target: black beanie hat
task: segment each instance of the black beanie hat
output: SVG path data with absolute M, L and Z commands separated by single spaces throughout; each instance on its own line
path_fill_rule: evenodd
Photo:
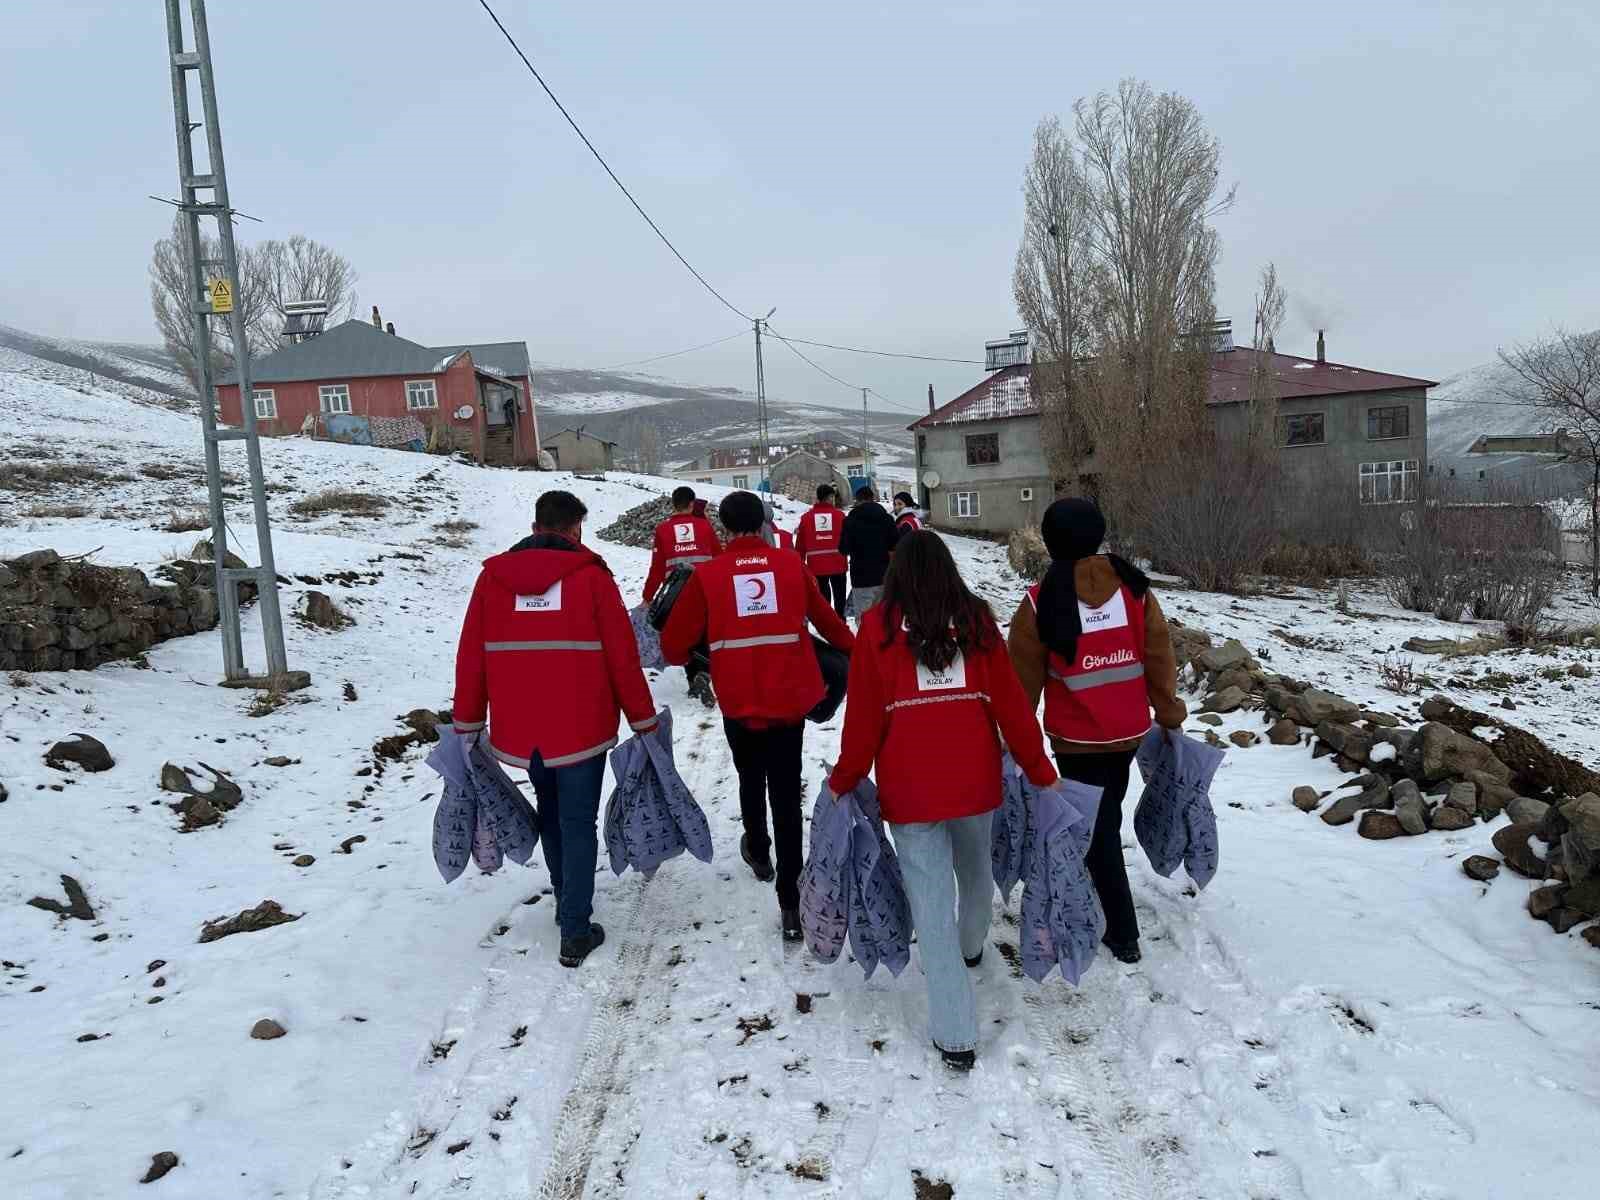
M 725 528 L 733 534 L 754 534 L 760 531 L 765 520 L 763 504 L 759 497 L 748 491 L 736 491 L 729 494 L 719 505 L 719 516 Z
M 1042 537 L 1053 560 L 1069 562 L 1096 554 L 1105 539 L 1107 527 L 1104 516 L 1093 502 L 1083 498 L 1065 498 L 1054 501 L 1047 509 L 1041 524 Z

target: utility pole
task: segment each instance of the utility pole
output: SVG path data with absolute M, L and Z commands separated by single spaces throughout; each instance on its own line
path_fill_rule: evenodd
M 765 387 L 762 342 L 762 327 L 775 311 L 775 305 L 764 317 L 754 319 L 758 432 L 757 453 L 757 490 L 765 490 L 762 485 L 767 482 L 766 473 L 769 468 L 769 423 Z
M 868 388 L 861 388 L 863 409 L 862 436 L 863 477 L 876 489 L 872 474 L 870 464 L 871 459 L 868 438 Z
M 194 48 L 186 49 L 180 0 L 165 0 L 180 188 L 179 208 L 187 255 L 189 298 L 194 321 L 197 381 L 208 483 L 215 584 L 223 642 L 224 686 L 292 689 L 309 685 L 309 674 L 288 670 L 251 380 L 248 339 L 226 179 L 204 0 L 189 0 Z M 245 441 L 260 561 L 259 567 L 227 568 L 227 534 L 220 465 L 220 442 Z M 228 316 L 235 353 L 243 429 L 218 428 L 210 318 Z M 246 579 L 257 583 L 267 662 L 264 675 L 253 676 L 246 670 L 241 639 L 238 584 Z M 203 216 L 216 219 L 221 259 L 205 259 L 199 222 Z M 189 73 L 197 75 L 203 121 L 190 120 Z M 196 170 L 193 133 L 202 127 L 206 134 L 206 170 Z

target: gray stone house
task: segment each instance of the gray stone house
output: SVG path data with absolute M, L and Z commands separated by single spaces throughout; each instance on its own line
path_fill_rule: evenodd
M 1328 362 L 1320 335 L 1316 359 L 1261 351 L 1279 410 L 1278 431 L 1285 491 L 1303 501 L 1307 512 L 1323 502 L 1378 506 L 1418 501 L 1427 472 L 1427 391 L 1433 381 Z M 1001 533 L 1038 522 L 1056 491 L 1044 448 L 1039 410 L 1028 383 L 1032 367 L 1024 360 L 1026 333 L 986 346 L 990 375 L 972 389 L 913 423 L 920 500 L 936 527 Z M 1225 330 L 1212 355 L 1209 402 L 1221 432 L 1242 425 L 1259 352 L 1234 345 Z
M 609 441 L 588 433 L 581 428 L 562 430 L 544 440 L 541 448 L 554 455 L 558 469 L 579 472 L 602 472 L 613 469 L 617 443 Z

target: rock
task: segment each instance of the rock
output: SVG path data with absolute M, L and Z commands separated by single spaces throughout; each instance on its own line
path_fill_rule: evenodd
M 1297 745 L 1300 739 L 1299 728 L 1293 721 L 1287 718 L 1279 718 L 1270 728 L 1267 735 L 1271 744 L 1281 746 Z
M 1331 825 L 1342 825 L 1354 820 L 1357 814 L 1365 810 L 1388 807 L 1390 800 L 1390 789 L 1388 783 L 1375 776 L 1361 776 L 1357 783 L 1364 789 L 1357 794 L 1340 798 L 1321 813 L 1321 819 Z
M 1210 726 L 1219 726 L 1223 724 L 1222 718 L 1214 713 L 1201 713 L 1194 718 L 1198 722 Z
M 1600 877 L 1593 876 L 1580 882 L 1572 884 L 1568 887 L 1564 900 L 1565 906 L 1588 917 L 1600 917 Z
M 143 1184 L 153 1183 L 161 1179 L 173 1169 L 179 1165 L 180 1160 L 178 1155 L 171 1151 L 163 1151 L 153 1155 L 148 1170 L 139 1182 Z
M 1362 710 L 1360 715 L 1361 719 L 1374 729 L 1394 729 L 1400 727 L 1401 723 L 1399 718 L 1390 714 L 1371 710 Z
M 264 760 L 264 765 L 270 766 L 276 768 L 286 767 L 292 764 L 293 760 L 286 756 L 273 756 Z
M 1477 786 L 1470 781 L 1459 781 L 1451 785 L 1443 803 L 1470 815 L 1475 815 L 1478 807 Z
M 1211 729 L 1207 729 L 1204 734 L 1204 741 L 1210 746 L 1220 749 L 1226 749 L 1226 743 Z
M 55 913 L 60 917 L 91 921 L 95 919 L 95 911 L 87 896 L 86 891 L 76 878 L 62 873 L 59 878 L 66 900 L 65 904 L 51 898 L 36 896 L 26 902 L 28 906 Z
M 1239 667 L 1217 672 L 1212 682 L 1213 691 L 1219 692 L 1231 687 L 1236 687 L 1244 692 L 1249 693 L 1255 689 L 1255 681 L 1249 671 Z
M 1392 786 L 1391 793 L 1396 817 L 1408 835 L 1420 835 L 1428 830 L 1427 812 L 1420 790 L 1414 781 L 1405 778 Z
M 1211 638 L 1203 630 L 1182 625 L 1173 618 L 1170 622 L 1170 629 L 1175 656 L 1180 671 L 1190 663 L 1201 653 L 1211 648 L 1212 644 Z
M 1516 795 L 1515 791 L 1506 783 L 1485 772 L 1469 772 L 1465 779 L 1474 784 L 1478 791 L 1478 813 L 1485 817 L 1497 816 Z
M 1375 740 L 1374 736 L 1351 725 L 1330 721 L 1323 721 L 1315 727 L 1316 736 L 1325 742 L 1340 754 L 1358 764 L 1366 765 Z
M 1527 824 L 1510 824 L 1501 827 L 1492 835 L 1492 843 L 1512 869 L 1525 877 L 1538 880 L 1545 879 L 1548 865 L 1528 843 L 1537 827 Z
M 1496 757 L 1489 746 L 1438 722 L 1429 721 L 1420 731 L 1422 748 L 1421 769 L 1425 779 L 1431 781 L 1452 777 L 1466 777 L 1469 772 L 1480 771 L 1506 783 L 1510 777 L 1510 769 Z
M 1359 836 L 1372 840 L 1386 840 L 1402 836 L 1406 831 L 1395 814 L 1372 809 L 1362 813 L 1358 831 Z
M 1600 949 L 1600 922 L 1586 928 L 1583 932 L 1582 936 L 1584 940 L 1597 949 Z
M 1234 639 L 1229 639 L 1222 646 L 1205 650 L 1196 657 L 1195 661 L 1204 671 L 1212 673 L 1222 672 L 1234 668 L 1245 667 L 1254 665 L 1250 654 L 1241 643 Z
M 1569 881 L 1576 883 L 1600 873 L 1600 853 L 1589 849 L 1571 830 L 1561 836 L 1560 843 L 1562 864 Z
M 1523 823 L 1537 825 L 1543 821 L 1550 810 L 1550 804 L 1533 798 L 1516 796 L 1506 805 L 1506 813 L 1514 823 Z
M 197 794 L 188 797 L 174 806 L 182 817 L 181 831 L 186 832 L 219 824 L 222 818 L 222 811 L 214 806 L 206 796 Z
M 115 765 L 115 761 L 104 744 L 92 737 L 78 733 L 72 739 L 59 742 L 52 746 L 45 756 L 46 765 L 59 770 L 64 770 L 67 763 L 74 763 L 87 772 L 96 773 L 109 770 Z
M 304 610 L 301 615 L 307 623 L 323 629 L 336 630 L 354 624 L 354 619 L 338 607 L 329 596 L 322 592 L 313 590 L 306 593 Z
M 1208 697 L 1202 705 L 1201 712 L 1218 713 L 1228 713 L 1238 710 L 1246 701 L 1246 694 L 1241 688 L 1231 687 Z
M 186 794 L 193 794 L 194 788 L 190 782 L 187 773 L 181 768 L 169 762 L 162 766 L 160 776 L 159 785 L 162 790 L 172 792 Z
M 302 854 L 295 857 L 292 861 L 292 865 L 299 867 L 307 867 L 314 864 L 315 860 L 314 856 L 310 854 Z
M 1292 709 L 1288 714 L 1300 724 L 1313 727 L 1325 721 L 1347 723 L 1356 719 L 1360 711 L 1357 706 L 1337 695 L 1315 688 L 1308 688 L 1296 696 L 1292 702 Z
M 1500 865 L 1498 860 L 1482 855 L 1471 855 L 1464 859 L 1462 863 L 1463 871 L 1472 879 L 1483 882 L 1491 881 L 1498 876 Z
M 1592 673 L 1590 669 L 1584 663 L 1573 663 L 1568 669 L 1568 675 L 1572 677 L 1586 679 L 1591 677 Z
M 1247 748 L 1255 746 L 1260 740 L 1258 735 L 1252 731 L 1246 730 L 1235 730 L 1228 735 L 1228 741 L 1238 748 Z
M 258 1040 L 273 1040 L 286 1036 L 287 1030 L 276 1021 L 269 1018 L 263 1018 L 255 1023 L 250 1032 L 250 1038 Z
M 1587 919 L 1588 915 L 1564 906 L 1553 911 L 1546 918 L 1556 934 L 1565 934 L 1578 924 Z
M 1568 888 L 1561 884 L 1554 884 L 1534 890 L 1529 896 L 1527 906 L 1529 913 L 1536 919 L 1545 919 L 1551 912 L 1560 907 Z
M 1308 813 L 1313 811 L 1321 804 L 1321 797 L 1317 789 L 1307 786 L 1299 786 L 1294 789 L 1292 795 L 1292 802 L 1297 809 Z
M 358 834 L 346 839 L 341 842 L 339 848 L 334 853 L 351 854 L 353 849 L 354 845 L 366 842 L 367 840 L 366 836 Z
M 269 899 L 250 909 L 246 909 L 232 917 L 220 917 L 204 923 L 198 941 L 205 943 L 238 933 L 255 931 L 298 920 L 303 914 L 287 914 L 278 902 Z
M 1458 808 L 1447 805 L 1440 805 L 1433 810 L 1430 819 L 1432 829 L 1442 831 L 1458 831 L 1472 827 L 1476 821 L 1474 817 Z
M 1529 790 L 1579 797 L 1588 792 L 1600 793 L 1600 775 L 1576 760 L 1552 750 L 1542 741 L 1531 733 L 1497 718 L 1460 707 L 1442 696 L 1437 696 L 1424 703 L 1422 710 L 1425 719 L 1445 724 L 1466 734 L 1476 728 L 1487 727 L 1500 731 L 1491 748 L 1496 760 L 1507 768 L 1508 772 L 1527 784 Z
M 1591 852 L 1600 853 L 1600 794 L 1589 793 L 1560 805 L 1559 812 L 1567 821 L 1571 835 Z

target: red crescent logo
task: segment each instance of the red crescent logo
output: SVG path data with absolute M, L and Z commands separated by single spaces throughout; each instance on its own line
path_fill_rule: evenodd
M 751 594 L 751 599 L 756 600 L 760 600 L 766 595 L 766 586 L 763 580 L 757 577 L 752 577 L 748 582 L 753 586 L 754 590 Z

